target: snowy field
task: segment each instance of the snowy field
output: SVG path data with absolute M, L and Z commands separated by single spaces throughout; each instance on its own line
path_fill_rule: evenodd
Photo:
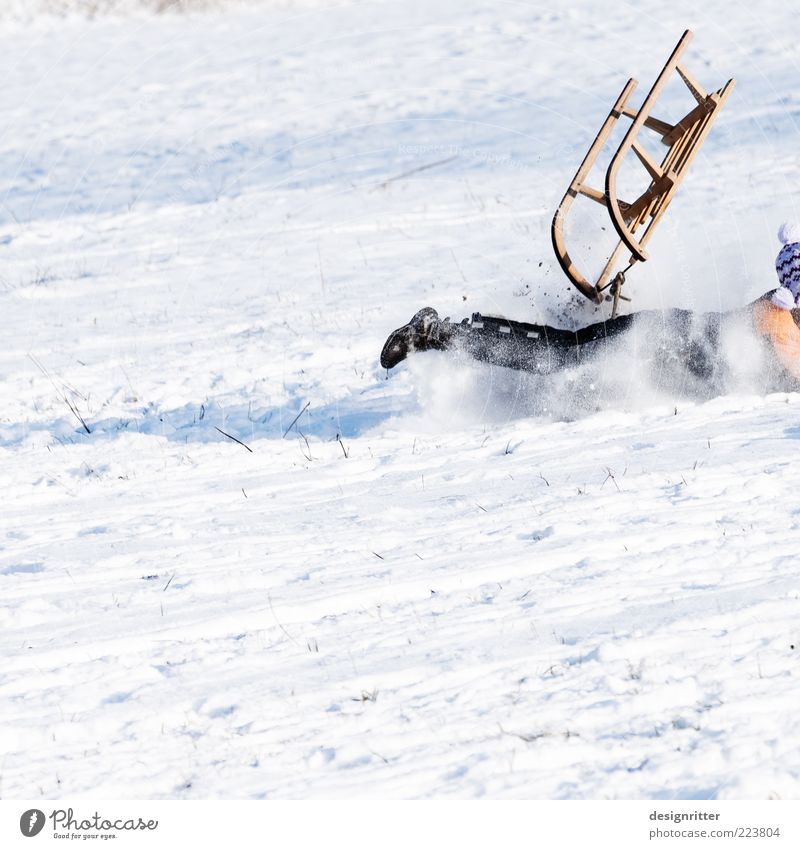
M 775 286 L 776 226 L 799 213 L 797 16 L 787 3 L 557 3 L 441 0 L 331 4 L 286 1 L 189 14 L 151 14 L 132 3 L 118 14 L 54 18 L 11 1 L 0 15 L 3 120 L 0 135 L 0 477 L 5 495 L 0 522 L 0 798 L 800 798 L 799 395 L 766 393 L 745 339 L 733 346 L 737 380 L 727 395 L 705 400 L 659 384 L 657 370 L 610 359 L 556 379 L 538 380 L 436 354 L 419 355 L 387 375 L 376 362 L 386 334 L 425 304 L 459 319 L 476 309 L 522 319 L 582 323 L 596 316 L 556 270 L 549 242 L 549 218 L 582 156 L 628 75 L 647 89 L 685 27 L 696 31 L 686 64 L 711 89 L 735 75 L 738 85 L 630 285 L 635 307 L 733 308 Z M 667 92 L 663 111 L 678 118 L 680 92 Z

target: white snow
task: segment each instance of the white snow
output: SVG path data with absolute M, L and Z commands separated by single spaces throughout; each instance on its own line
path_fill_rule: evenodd
M 420 354 L 387 376 L 376 360 L 386 334 L 428 303 L 458 319 L 477 309 L 529 320 L 590 321 L 596 313 L 559 277 L 548 242 L 551 214 L 590 140 L 629 74 L 646 89 L 685 27 L 696 32 L 686 65 L 710 88 L 736 75 L 738 85 L 631 284 L 635 307 L 736 308 L 773 286 L 778 224 L 799 216 L 796 18 L 788 4 L 575 3 L 381 2 L 353 4 L 269 2 L 204 14 L 6 18 L 0 26 L 2 66 L 0 444 L 0 794 L 4 798 L 520 797 L 533 798 L 797 798 L 800 794 L 800 738 L 796 725 L 800 652 L 798 394 L 766 394 L 746 338 L 729 343 L 739 379 L 727 395 L 705 401 L 668 388 L 626 358 L 609 359 L 547 381 L 468 363 L 443 353 Z M 676 91 L 663 101 L 666 118 L 683 108 Z

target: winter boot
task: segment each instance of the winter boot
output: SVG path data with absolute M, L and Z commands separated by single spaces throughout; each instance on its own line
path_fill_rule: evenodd
M 392 332 L 384 344 L 380 357 L 381 366 L 388 369 L 393 368 L 405 359 L 412 352 L 446 348 L 450 335 L 448 331 L 449 322 L 440 320 L 435 309 L 426 307 L 417 312 L 406 325 Z

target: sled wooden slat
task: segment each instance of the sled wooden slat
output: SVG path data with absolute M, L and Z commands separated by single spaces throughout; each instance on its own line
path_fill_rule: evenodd
M 664 138 L 665 145 L 672 145 L 689 129 L 699 120 L 703 118 L 713 108 L 713 104 L 708 104 L 705 102 L 693 108 L 684 118 L 677 122 L 671 131 Z
M 676 70 L 698 103 L 702 105 L 708 95 L 702 87 L 687 69 L 683 68 L 681 65 L 677 65 Z
M 605 205 L 607 201 L 605 194 L 596 189 L 582 184 L 576 187 L 577 194 L 578 193 L 598 202 Z
M 629 254 L 628 266 L 649 259 L 645 248 L 658 222 L 666 211 L 734 85 L 731 79 L 719 90 L 709 94 L 679 60 L 693 35 L 688 29 L 680 39 L 640 107 L 636 109 L 627 103 L 637 83 L 634 79 L 629 80 L 612 108 L 568 188 L 554 216 L 551 229 L 553 246 L 559 263 L 569 280 L 589 299 L 598 303 L 605 297 L 613 297 L 616 308 L 624 273 L 612 278 L 613 270 L 625 254 Z M 592 283 L 578 269 L 567 251 L 564 230 L 565 219 L 574 200 L 579 194 L 605 206 L 619 240 L 598 278 Z M 649 113 L 674 73 L 682 80 L 697 104 L 675 125 L 653 117 Z M 605 175 L 605 192 L 587 185 L 585 181 L 620 118 L 631 118 L 631 124 L 613 155 Z M 617 197 L 617 180 L 622 165 L 631 155 L 646 171 L 651 182 L 638 197 L 628 204 Z M 654 131 L 667 149 L 660 164 L 637 138 L 643 128 Z M 613 278 L 612 296 L 604 296 L 603 292 Z
M 648 115 L 644 123 L 646 127 L 653 130 L 663 137 L 673 129 L 673 125 Z M 635 118 L 639 110 L 629 107 L 625 107 L 620 114 L 630 118 Z
M 648 152 L 641 146 L 638 141 L 634 141 L 632 145 L 632 149 L 653 179 L 656 180 L 663 178 L 663 170 L 652 158 Z

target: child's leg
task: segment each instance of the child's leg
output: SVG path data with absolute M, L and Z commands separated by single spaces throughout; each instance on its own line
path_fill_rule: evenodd
M 395 366 L 414 351 L 453 349 L 464 352 L 476 360 L 517 369 L 546 373 L 579 362 L 582 345 L 600 343 L 625 331 L 631 326 L 634 316 L 628 315 L 573 331 L 511 320 L 474 313 L 472 318 L 455 324 L 446 319 L 441 321 L 434 309 L 426 308 L 417 313 L 408 324 L 396 330 L 389 336 L 381 354 L 381 364 L 388 369 Z

